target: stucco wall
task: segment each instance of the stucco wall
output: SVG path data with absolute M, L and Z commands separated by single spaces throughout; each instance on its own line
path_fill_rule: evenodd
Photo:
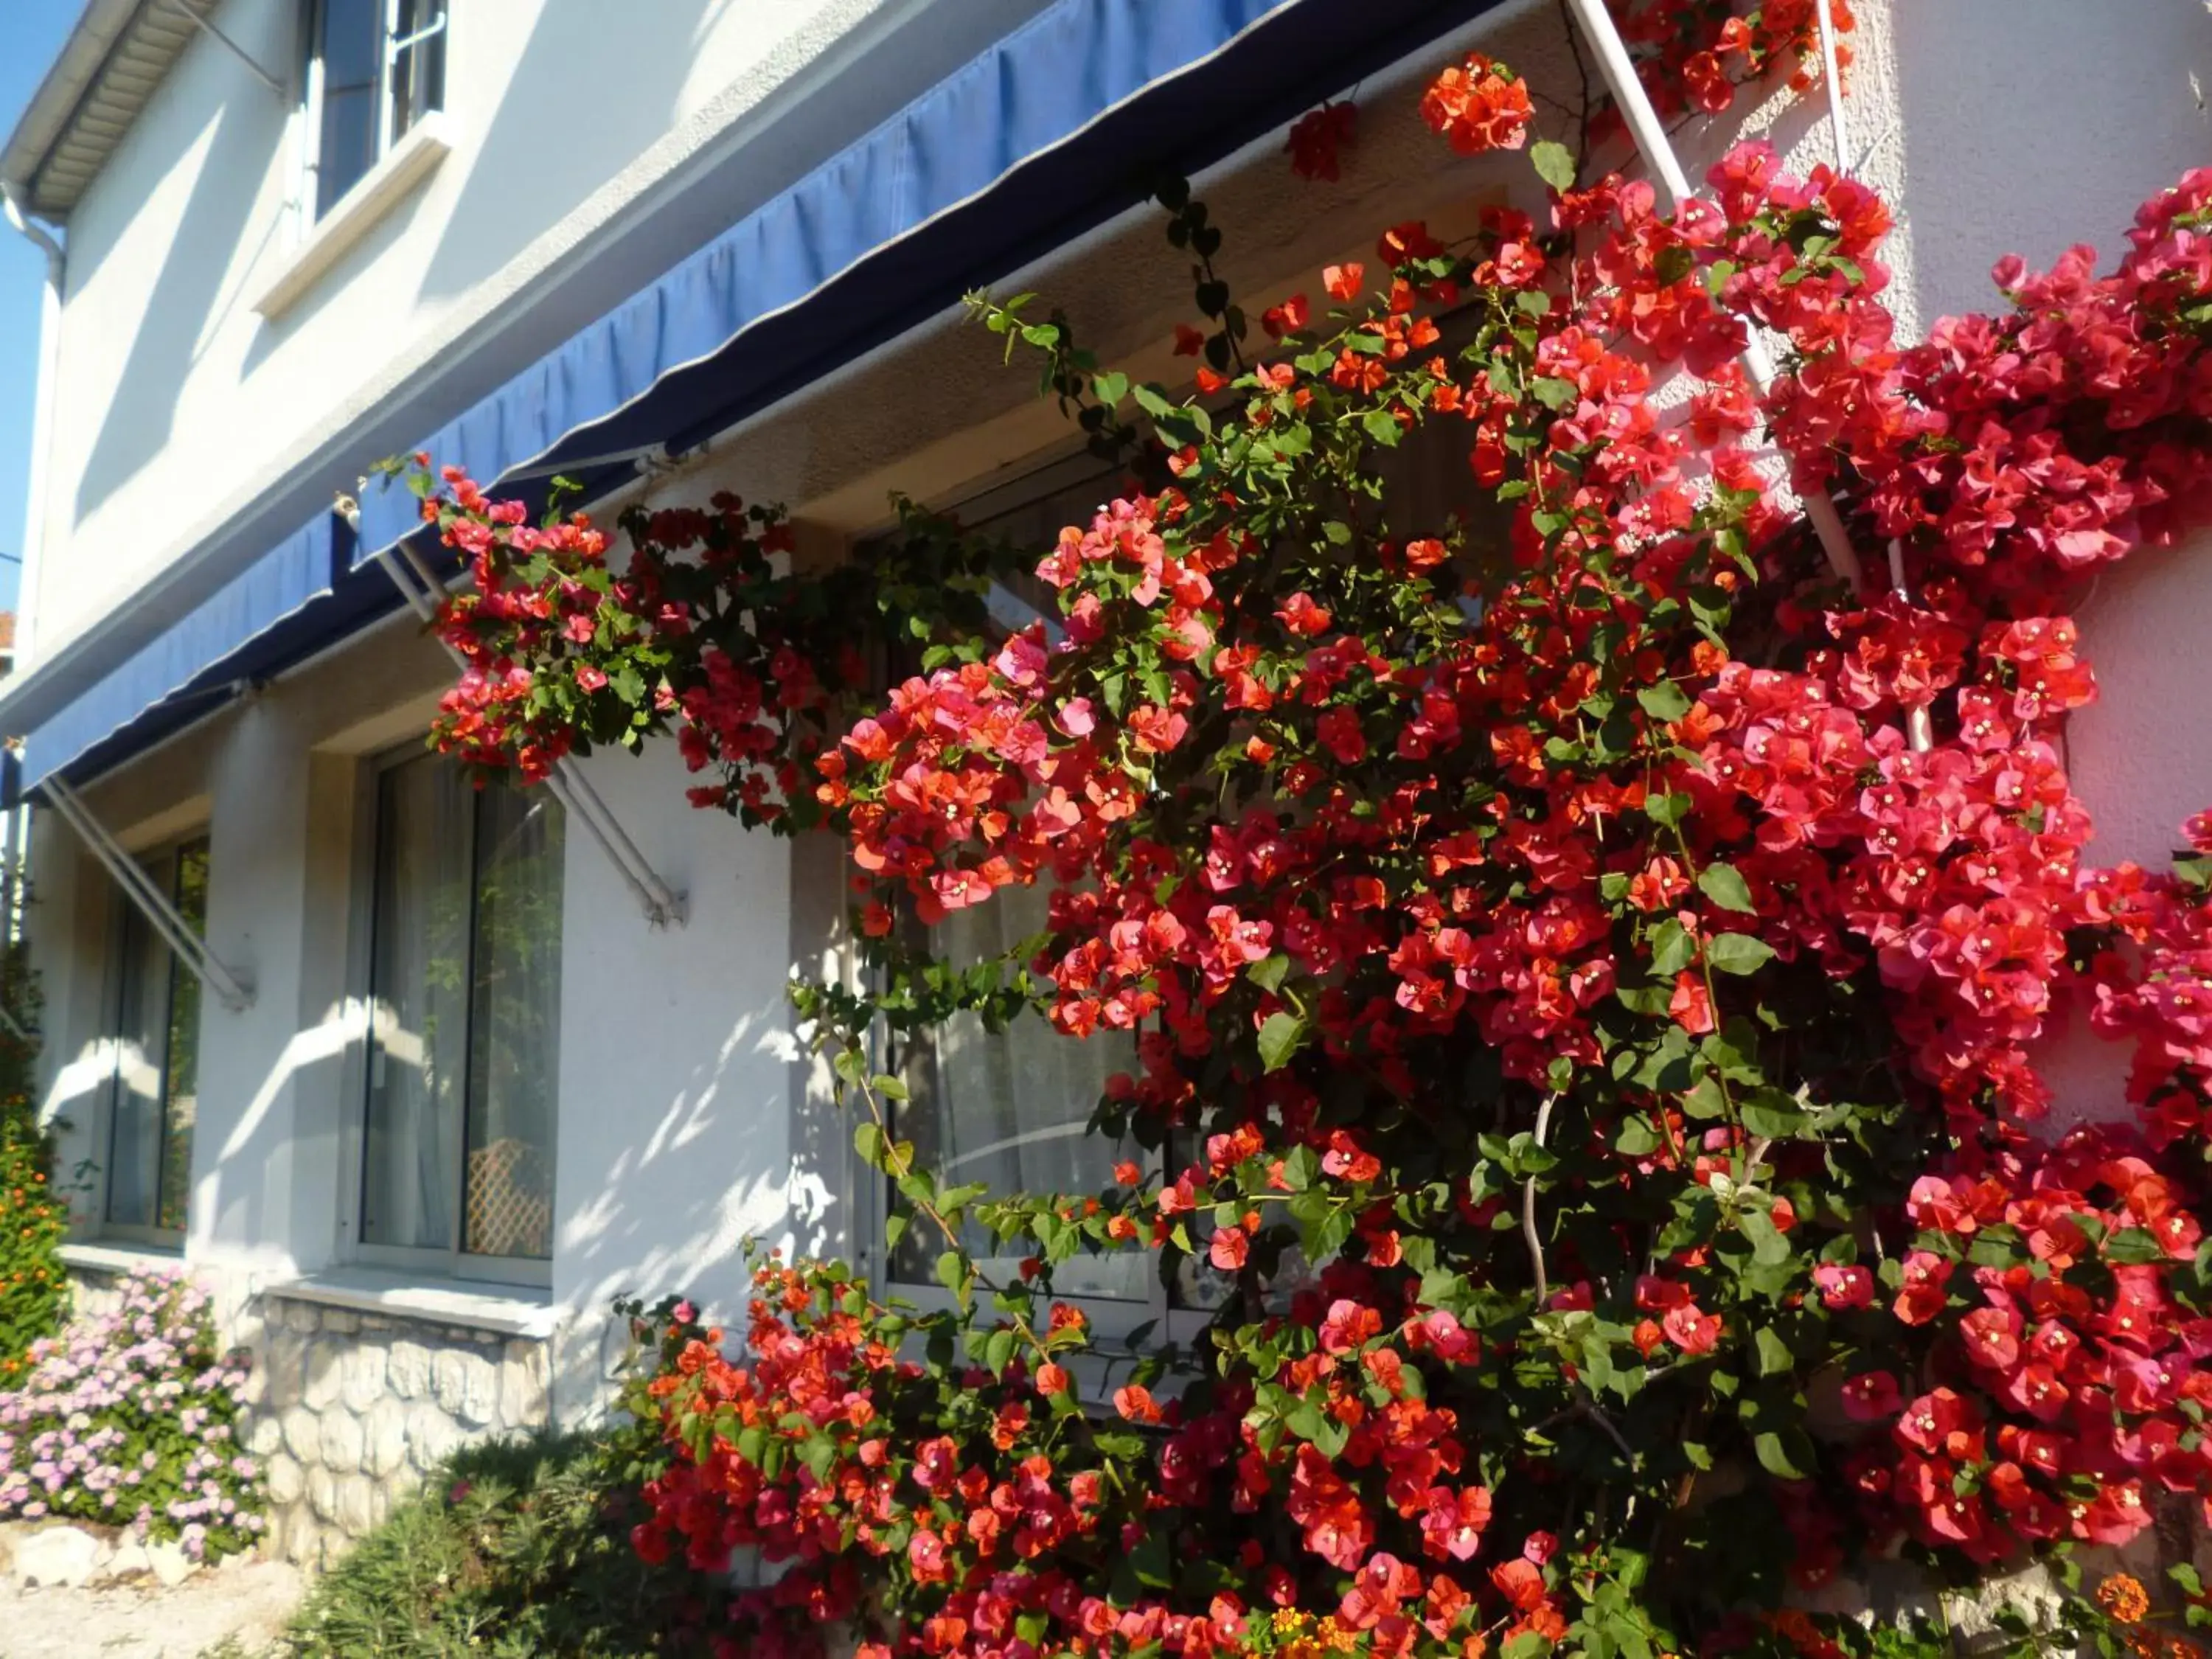
M 455 149 L 283 316 L 267 320 L 252 308 L 306 229 L 294 208 L 300 120 L 238 61 L 205 38 L 188 47 L 70 220 L 69 274 L 38 605 L 40 653 L 52 653 L 125 592 L 283 487 L 299 495 L 294 525 L 376 459 L 414 441 L 952 68 L 1037 5 L 1030 0 L 635 0 L 613 9 L 593 0 L 465 0 L 453 6 L 446 82 Z M 282 78 L 297 76 L 299 0 L 228 0 L 216 19 L 240 46 Z

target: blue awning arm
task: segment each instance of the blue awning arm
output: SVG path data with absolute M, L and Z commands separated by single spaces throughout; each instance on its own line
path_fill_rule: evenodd
M 571 817 L 581 823 L 640 902 L 648 921 L 655 927 L 684 926 L 689 919 L 686 896 L 673 890 L 646 860 L 605 801 L 569 757 L 562 756 L 544 784 Z M 374 556 L 396 589 L 427 625 L 435 622 L 445 586 L 410 542 L 404 542 Z M 442 638 L 441 642 L 459 666 L 467 665 L 457 647 Z M 358 509 L 350 498 L 342 498 L 341 511 L 349 514 Z
M 244 976 L 222 963 L 134 858 L 119 845 L 60 775 L 50 776 L 40 788 L 55 811 L 80 837 L 177 958 L 233 1012 L 241 1012 L 252 1006 L 253 990 Z

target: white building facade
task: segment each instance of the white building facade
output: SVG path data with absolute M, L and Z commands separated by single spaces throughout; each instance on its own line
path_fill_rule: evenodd
M 1228 240 L 1220 264 L 1255 312 L 1413 216 L 1445 232 L 1487 201 L 1541 202 L 1523 157 L 1454 161 L 1414 116 L 1422 84 L 1458 52 L 1488 51 L 1564 101 L 1579 83 L 1559 7 L 1517 0 L 94 0 L 0 160 L 18 214 L 58 228 L 16 670 L 0 691 L 33 821 L 29 936 L 46 988 L 44 1093 L 75 1180 L 81 1275 L 180 1261 L 215 1286 L 234 1335 L 261 1357 L 253 1446 L 269 1457 L 280 1548 L 308 1561 L 380 1517 L 392 1493 L 462 1436 L 581 1419 L 598 1406 L 622 1340 L 610 1299 L 677 1291 L 739 1315 L 749 1236 L 799 1252 L 860 1255 L 888 1282 L 907 1272 L 874 1250 L 882 1205 L 803 1049 L 784 992 L 791 975 L 840 971 L 845 924 L 836 847 L 777 839 L 690 806 L 674 747 L 588 758 L 561 795 L 473 791 L 422 739 L 453 667 L 401 599 L 410 503 L 361 477 L 380 457 L 422 450 L 526 495 L 557 467 L 597 499 L 690 503 L 723 489 L 790 507 L 805 558 L 833 558 L 889 525 L 893 489 L 1040 538 L 1097 498 L 1077 435 L 960 313 L 963 289 L 1041 290 L 1109 362 L 1171 382 L 1190 283 L 1139 192 L 1150 169 L 1191 168 Z M 2212 20 L 2195 0 L 1864 0 L 1854 36 L 1851 155 L 1898 208 L 1893 305 L 1908 337 L 1944 313 L 1989 305 L 1990 262 L 2118 239 L 2136 203 L 2207 157 Z M 2076 723 L 2071 760 L 2107 857 L 2155 860 L 2212 792 L 2212 743 L 2186 674 L 2212 596 L 2183 550 L 2137 559 L 2084 616 L 2106 696 Z M 981 1042 L 939 1055 L 937 1144 L 984 1177 L 1060 1185 L 1084 1175 L 1085 1066 Z M 1744 131 L 1768 135 L 1802 168 L 1834 154 L 1822 104 L 1779 90 L 1675 135 L 1693 173 Z M 1280 154 L 1287 120 L 1357 86 L 1362 133 L 1340 184 L 1295 179 Z M 1174 1315 L 1158 1290 L 1101 1283 L 1102 1309 Z

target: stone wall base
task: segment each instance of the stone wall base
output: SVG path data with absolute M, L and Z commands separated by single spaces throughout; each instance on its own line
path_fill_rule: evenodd
M 265 1553 L 317 1571 L 376 1525 L 451 1452 L 465 1443 L 544 1430 L 550 1425 L 549 1343 L 541 1339 L 520 1338 L 409 1316 L 359 1312 L 265 1292 L 241 1302 L 213 1284 L 221 1341 L 252 1356 L 240 1437 L 260 1463 L 269 1502 Z M 118 1299 L 112 1274 L 76 1266 L 70 1270 L 76 1309 L 82 1314 L 109 1310 Z

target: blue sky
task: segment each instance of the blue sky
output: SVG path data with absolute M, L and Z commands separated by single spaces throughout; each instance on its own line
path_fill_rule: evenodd
M 21 556 L 27 509 L 26 491 L 39 355 L 39 328 L 46 260 L 27 241 L 0 225 L 0 553 Z M 0 8 L 0 143 L 14 127 L 82 9 L 82 0 L 8 0 Z M 11 559 L 0 562 L 0 610 L 15 605 L 20 567 Z

